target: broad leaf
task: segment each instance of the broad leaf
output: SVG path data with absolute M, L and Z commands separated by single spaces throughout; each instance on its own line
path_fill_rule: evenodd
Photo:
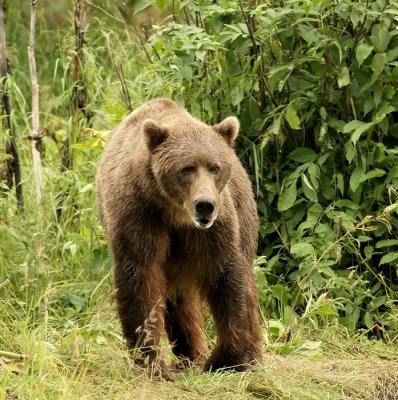
M 369 179 L 380 177 L 386 174 L 386 173 L 384 170 L 380 169 L 375 169 L 368 172 L 363 176 L 360 178 L 359 182 L 363 182 Z
M 374 47 L 366 44 L 367 43 L 362 43 L 357 47 L 356 52 L 356 56 L 359 66 L 361 66 L 361 65 L 365 59 L 369 56 L 372 51 Z
M 379 265 L 387 264 L 392 262 L 398 259 L 398 252 L 392 252 L 394 253 L 389 253 L 382 257 Z
M 289 124 L 292 129 L 300 129 L 300 120 L 293 106 L 290 104 L 286 109 L 286 111 L 285 116 Z
M 396 239 L 388 239 L 384 240 L 381 240 L 377 242 L 375 247 L 377 248 L 381 248 L 386 247 L 398 245 L 398 240 Z
M 374 125 L 374 122 L 372 122 L 366 123 L 361 121 L 355 120 L 348 122 L 344 127 L 344 132 L 347 133 L 353 131 L 354 131 L 351 137 L 351 140 L 354 145 L 356 144 L 360 137 L 363 132 L 370 128 Z
M 312 162 L 317 158 L 317 154 L 311 149 L 303 147 L 301 147 L 292 151 L 287 157 L 295 161 L 303 163 Z
M 358 165 L 354 170 L 350 178 L 350 187 L 353 192 L 355 192 L 358 188 L 361 182 L 361 178 L 364 176 L 365 172 L 364 168 L 362 165 Z
M 290 185 L 286 187 L 284 191 L 280 194 L 278 201 L 278 209 L 281 211 L 285 211 L 292 207 L 293 206 L 295 201 L 296 201 L 297 195 L 296 181 L 293 181 Z
M 315 251 L 313 247 L 310 243 L 297 243 L 291 247 L 291 254 L 295 255 L 298 257 L 304 257 L 308 255 L 315 254 Z
M 342 68 L 338 77 L 338 84 L 339 88 L 346 86 L 350 83 L 350 77 L 349 70 L 347 66 L 346 66 Z
M 391 35 L 385 23 L 381 23 L 374 25 L 372 29 L 371 40 L 376 49 L 380 52 L 384 52 L 386 49 L 388 45 L 391 38 Z
M 359 209 L 359 205 L 350 200 L 346 199 L 340 199 L 335 202 L 335 205 L 339 207 L 344 207 L 349 208 L 354 210 Z

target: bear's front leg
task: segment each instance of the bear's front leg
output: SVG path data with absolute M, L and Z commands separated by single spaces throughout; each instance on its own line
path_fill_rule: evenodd
M 244 371 L 251 365 L 262 360 L 262 348 L 259 318 L 259 309 L 254 278 L 250 266 L 244 266 L 244 261 L 237 256 L 237 262 L 230 263 L 224 270 L 209 292 L 208 299 L 215 322 L 218 336 L 216 346 L 211 355 L 205 363 L 204 371 L 214 371 L 221 368 L 232 369 L 236 371 Z
M 126 273 L 126 265 L 122 266 L 116 263 L 116 295 L 117 307 L 123 333 L 134 360 L 139 365 L 148 367 L 153 374 L 162 376 L 167 379 L 169 378 L 161 355 L 159 349 L 161 334 L 164 324 L 164 320 L 165 304 L 163 292 L 163 276 L 156 266 L 145 267 L 137 276 L 129 277 Z
M 123 333 L 134 360 L 139 365 L 148 367 L 151 373 L 161 376 L 166 379 L 170 379 L 159 349 L 161 334 L 164 327 L 165 299 L 165 280 L 162 265 L 167 249 L 167 236 L 160 237 L 162 231 L 160 227 L 149 237 L 152 232 L 148 228 L 149 221 L 144 228 L 138 221 L 112 241 L 115 258 L 115 281 L 116 289 L 115 296 Z

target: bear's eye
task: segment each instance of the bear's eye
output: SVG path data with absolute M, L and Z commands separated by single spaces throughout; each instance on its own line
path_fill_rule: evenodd
M 209 169 L 211 173 L 217 175 L 220 171 L 220 167 L 218 166 L 211 166 Z
M 181 174 L 184 175 L 188 175 L 192 174 L 195 170 L 195 167 L 193 166 L 187 166 L 181 169 Z

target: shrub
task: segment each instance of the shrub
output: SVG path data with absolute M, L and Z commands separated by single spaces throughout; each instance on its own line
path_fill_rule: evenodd
M 162 9 L 173 6 L 168 19 L 159 26 L 153 27 L 146 47 L 153 61 L 143 78 L 147 96 L 171 96 L 197 116 L 212 124 L 233 112 L 240 117 L 242 132 L 237 150 L 251 175 L 257 199 L 261 224 L 258 259 L 261 300 L 268 316 L 293 321 L 303 318 L 316 326 L 335 318 L 351 332 L 361 328 L 380 337 L 397 332 L 398 246 L 397 229 L 398 151 L 395 144 L 398 137 L 398 71 L 397 2 L 309 0 L 260 2 L 225 1 L 203 1 L 140 1 L 136 11 L 152 5 Z

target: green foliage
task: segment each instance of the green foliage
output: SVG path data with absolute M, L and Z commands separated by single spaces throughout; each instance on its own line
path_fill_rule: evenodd
M 298 315 L 308 316 L 308 305 L 316 299 L 330 300 L 330 304 L 313 312 L 309 318 L 314 326 L 336 319 L 351 332 L 360 329 L 375 335 L 393 338 L 398 330 L 397 307 L 398 270 L 397 222 L 398 152 L 396 145 L 398 137 L 398 71 L 397 2 L 375 1 L 367 2 L 312 0 L 259 3 L 224 0 L 216 3 L 208 1 L 174 2 L 174 19 L 154 28 L 146 46 L 154 61 L 145 74 L 147 96 L 171 96 L 198 117 L 213 124 L 232 112 L 239 116 L 242 128 L 237 150 L 251 174 L 257 198 L 261 224 L 259 250 L 268 260 L 262 267 L 261 298 L 266 314 L 280 319 L 287 306 L 293 313 L 292 322 L 299 320 Z M 145 1 L 139 6 L 156 6 L 157 2 Z M 285 289 L 282 297 L 275 292 L 276 287 Z

